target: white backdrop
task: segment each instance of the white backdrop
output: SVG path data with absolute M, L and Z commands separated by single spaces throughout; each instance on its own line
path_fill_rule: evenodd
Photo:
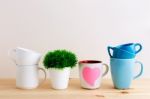
M 138 42 L 142 44 L 143 48 L 142 53 L 138 54 L 137 59 L 143 62 L 144 66 L 144 71 L 143 78 L 150 78 L 150 57 L 150 48 L 149 44 L 150 40 L 150 0 L 0 0 L 0 78 L 6 78 L 15 77 L 16 68 L 14 63 L 11 61 L 7 55 L 8 50 L 19 46 L 35 50 L 43 54 L 45 54 L 48 50 L 61 49 L 66 49 L 70 50 L 74 52 L 78 55 L 78 60 L 85 59 L 96 59 L 101 60 L 109 64 L 109 57 L 106 49 L 108 45 L 115 45 L 123 43 L 132 42 Z M 77 67 L 73 69 L 71 76 L 74 77 L 78 77 L 78 71 Z M 42 66 L 42 59 L 40 64 Z M 108 76 L 110 78 L 110 71 Z M 138 69 L 135 70 L 138 71 Z

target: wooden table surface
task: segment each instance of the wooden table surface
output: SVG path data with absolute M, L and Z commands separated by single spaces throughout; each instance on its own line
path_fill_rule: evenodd
M 111 79 L 103 79 L 102 85 L 101 88 L 94 90 L 90 90 L 82 89 L 80 86 L 80 84 L 79 79 L 70 79 L 70 81 L 68 89 L 64 90 L 55 90 L 51 88 L 49 80 L 45 81 L 41 86 L 36 89 L 28 90 L 17 89 L 15 86 L 15 80 L 13 79 L 0 79 L 0 99 L 150 99 L 150 79 L 141 79 L 133 81 L 131 88 L 132 89 L 124 90 L 120 90 L 114 89 Z

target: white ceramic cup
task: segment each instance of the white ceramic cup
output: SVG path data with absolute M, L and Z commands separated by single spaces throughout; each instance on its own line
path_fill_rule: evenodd
M 104 76 L 108 73 L 109 68 L 107 64 L 102 63 L 101 61 L 93 60 L 82 60 L 84 61 L 80 61 L 79 64 L 79 71 L 80 79 L 81 87 L 88 89 L 95 89 L 100 87 L 102 78 Z M 107 67 L 106 68 L 105 72 L 103 74 L 103 66 Z
M 15 64 L 20 65 L 34 65 L 38 64 L 39 61 L 41 57 L 41 54 L 31 50 L 19 47 L 18 47 L 14 49 L 13 49 L 8 52 L 8 54 L 15 63 Z
M 40 68 L 36 65 L 26 66 L 18 66 L 17 64 L 16 82 L 16 86 L 17 88 L 26 89 L 32 89 L 36 88 L 46 80 L 46 73 L 44 69 Z M 40 81 L 39 80 L 39 72 L 38 74 L 39 70 L 43 71 L 44 75 L 44 79 Z

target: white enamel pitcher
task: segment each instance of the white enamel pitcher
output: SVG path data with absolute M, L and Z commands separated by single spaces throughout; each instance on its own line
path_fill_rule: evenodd
M 16 76 L 16 86 L 17 88 L 26 89 L 32 89 L 37 87 L 41 84 L 46 80 L 46 74 L 45 70 L 39 67 L 38 64 L 41 57 L 41 54 L 31 50 L 19 47 L 18 47 L 14 49 L 13 49 L 8 52 L 8 54 L 15 63 L 17 67 Z M 39 70 L 41 70 L 44 74 L 44 79 L 40 81 L 39 78 Z

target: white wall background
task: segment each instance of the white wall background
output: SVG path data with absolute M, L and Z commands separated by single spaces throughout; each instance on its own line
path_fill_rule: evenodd
M 109 45 L 115 45 L 123 43 L 132 42 L 138 42 L 143 44 L 143 50 L 139 55 L 138 53 L 137 59 L 143 62 L 145 68 L 143 78 L 150 78 L 150 41 L 150 0 L 0 0 L 0 78 L 6 78 L 15 77 L 15 72 L 16 68 L 14 64 L 7 55 L 8 50 L 19 46 L 35 50 L 41 53 L 45 54 L 48 50 L 61 49 L 66 49 L 71 50 L 78 55 L 79 60 L 84 59 L 96 59 L 101 60 L 109 64 L 109 57 L 107 53 L 106 47 Z M 76 66 L 72 72 L 72 77 L 78 77 L 78 70 Z M 110 77 L 110 73 L 108 76 Z

